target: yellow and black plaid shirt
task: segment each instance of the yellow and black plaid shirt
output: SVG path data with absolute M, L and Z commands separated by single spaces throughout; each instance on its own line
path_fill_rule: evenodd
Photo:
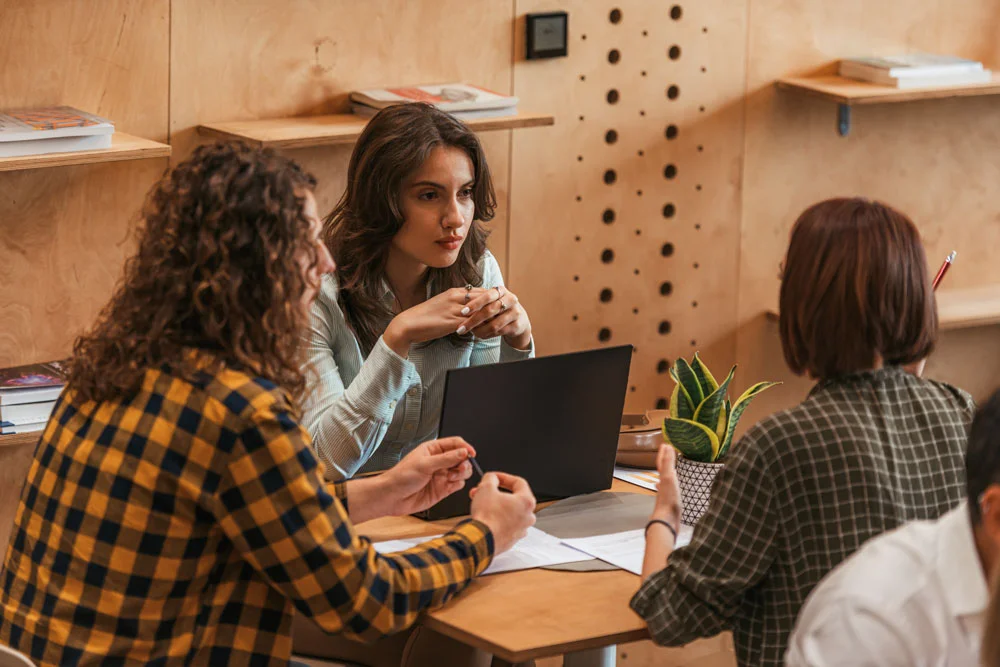
M 354 529 L 347 515 L 344 486 L 336 485 L 331 496 L 305 432 L 294 417 L 287 394 L 268 381 L 233 370 L 201 375 L 193 384 L 161 371 L 148 370 L 140 393 L 124 402 L 79 403 L 71 390 L 65 391 L 40 441 L 22 495 L 0 579 L 0 640 L 45 665 L 229 665 L 286 665 L 291 653 L 290 627 L 293 607 L 328 630 L 369 641 L 409 626 L 420 611 L 444 604 L 489 564 L 494 540 L 485 525 L 470 519 L 445 536 L 399 555 L 381 556 Z

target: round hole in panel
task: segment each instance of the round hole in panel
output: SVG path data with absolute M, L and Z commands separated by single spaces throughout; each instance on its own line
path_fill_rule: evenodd
M 666 126 L 665 133 L 665 137 L 669 140 L 675 139 L 678 135 L 679 131 L 677 126 L 673 124 Z
M 658 361 L 656 369 L 658 373 L 662 374 L 669 372 L 670 362 L 666 359 L 662 359 Z
M 618 8 L 613 8 L 609 14 L 609 21 L 613 24 L 617 24 L 621 22 L 622 16 L 622 11 Z
M 615 183 L 617 178 L 616 172 L 612 169 L 609 169 L 604 172 L 603 179 L 606 184 L 610 185 Z
M 667 164 L 664 169 L 664 177 L 667 179 L 672 179 L 676 177 L 677 173 L 677 167 L 672 164 Z
M 672 292 L 672 283 L 668 281 L 664 281 L 660 286 L 659 291 L 662 296 L 669 296 Z
M 673 5 L 670 11 L 670 15 L 671 19 L 676 20 L 680 20 L 682 16 L 682 8 L 678 5 Z
M 615 253 L 611 248 L 607 248 L 602 251 L 601 255 L 601 259 L 602 263 L 608 264 L 614 261 Z
M 679 87 L 675 83 L 667 88 L 667 95 L 668 99 L 672 100 L 676 100 L 679 96 Z
M 601 290 L 599 297 L 602 303 L 606 303 L 610 302 L 613 298 L 613 291 L 609 288 L 605 288 Z
M 616 89 L 610 89 L 606 95 L 607 102 L 610 104 L 615 104 L 619 101 L 620 97 L 619 91 Z
M 668 402 L 666 398 L 661 398 L 657 399 L 655 406 L 657 410 L 664 410 L 668 408 Z
M 616 64 L 620 61 L 621 57 L 621 52 L 617 49 L 611 49 L 608 54 L 608 62 L 611 64 Z
M 670 321 L 664 320 L 658 324 L 658 330 L 659 334 L 664 335 L 669 334 L 671 330 L 671 325 Z
M 608 208 L 603 211 L 602 216 L 602 221 L 606 224 L 612 224 L 615 220 L 616 216 L 613 209 Z
M 667 241 L 661 248 L 661 256 L 668 257 L 673 255 L 675 250 L 673 244 Z
M 681 55 L 681 48 L 677 45 L 672 45 L 668 51 L 668 55 L 671 60 L 678 60 Z
M 663 217 L 668 219 L 674 217 L 676 213 L 676 209 L 675 204 L 669 203 L 663 206 L 662 213 Z
M 602 342 L 606 342 L 610 340 L 612 334 L 610 329 L 605 327 L 600 330 L 598 334 L 598 339 Z

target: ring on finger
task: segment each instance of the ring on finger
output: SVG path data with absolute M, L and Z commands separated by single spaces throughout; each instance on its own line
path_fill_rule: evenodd
M 471 295 L 471 291 L 474 287 L 470 284 L 466 284 L 465 287 L 466 292 L 464 296 L 464 303 L 468 303 L 470 301 Z
M 498 295 L 497 300 L 502 299 L 503 295 L 504 296 L 505 292 L 502 287 L 498 285 L 493 288 L 496 289 L 498 293 Z
M 499 301 L 500 305 L 500 311 L 501 313 L 505 311 L 506 310 L 508 306 L 501 300 Z

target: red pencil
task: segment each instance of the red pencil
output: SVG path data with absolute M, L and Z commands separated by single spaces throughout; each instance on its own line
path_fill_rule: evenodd
M 957 251 L 952 251 L 946 258 L 934 279 L 932 284 L 932 288 L 936 289 L 953 262 L 957 254 Z

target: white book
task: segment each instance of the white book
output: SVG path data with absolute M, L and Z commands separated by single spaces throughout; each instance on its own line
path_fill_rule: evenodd
M 12 141 L 0 141 L 0 158 L 7 157 L 16 157 L 57 153 L 67 153 L 91 150 L 97 150 L 111 148 L 112 134 L 99 134 L 88 136 L 72 136 L 43 139 Z
M 992 82 L 992 72 L 987 70 L 960 73 L 953 75 L 899 78 L 894 81 L 895 88 L 903 89 L 936 88 L 988 83 Z
M 897 56 L 852 58 L 841 60 L 839 64 L 839 74 L 845 77 L 887 85 L 896 86 L 898 81 L 908 79 L 921 79 L 929 77 L 963 76 L 972 73 L 984 71 L 983 63 L 951 56 L 943 56 L 931 54 L 915 53 Z
M 350 100 L 378 109 L 397 104 L 415 102 L 426 102 L 448 112 L 514 107 L 518 102 L 518 97 L 499 94 L 470 84 L 460 83 L 441 84 L 414 86 L 403 86 L 390 88 L 355 91 L 350 94 Z
M 14 405 L 0 405 L 0 422 L 5 422 L 10 423 L 16 426 L 47 421 L 53 411 L 56 401 L 49 401 L 30 403 L 25 403 Z
M 63 386 L 39 387 L 28 387 L 19 388 L 5 388 L 0 391 L 0 406 L 8 406 L 49 401 L 55 402 L 63 390 Z
M 517 114 L 517 106 L 503 108 L 448 112 L 451 115 L 460 120 L 468 120 L 484 118 L 513 116 Z M 373 116 L 380 110 L 366 105 L 354 103 L 351 107 L 352 113 L 361 117 L 369 118 Z
M 6 422 L 0 422 L 0 435 L 8 435 L 22 433 L 39 432 L 45 429 L 47 421 L 42 421 L 40 422 L 18 425 L 9 424 Z
M 110 135 L 114 133 L 114 125 L 110 120 L 67 106 L 45 107 L 15 109 L 0 112 L 0 142 L 35 141 L 33 140 L 100 135 Z

